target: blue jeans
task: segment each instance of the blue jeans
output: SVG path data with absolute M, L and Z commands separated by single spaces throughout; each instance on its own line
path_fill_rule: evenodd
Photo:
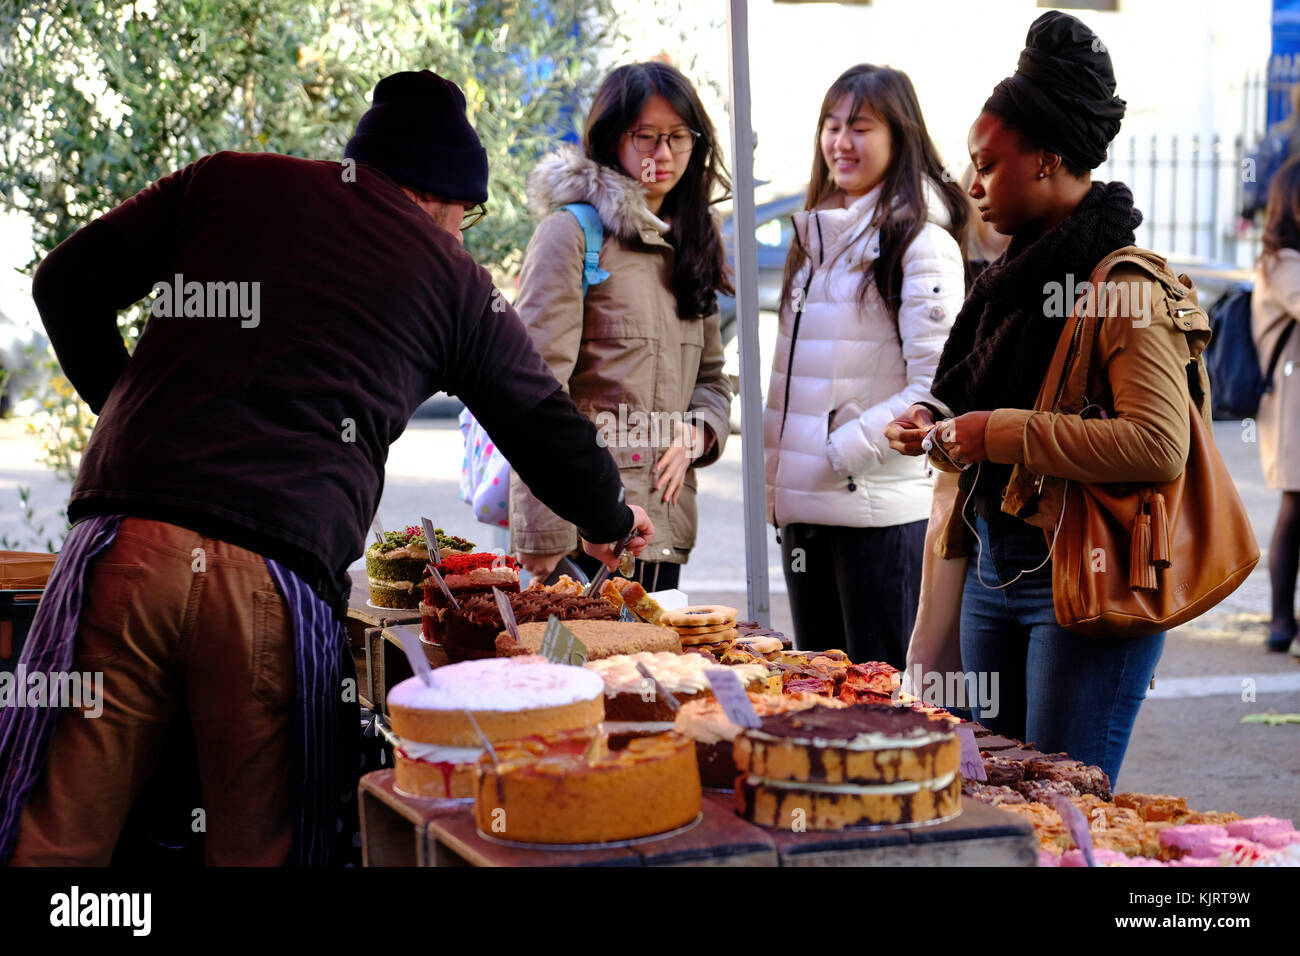
M 993 707 L 973 707 L 975 719 L 999 734 L 1029 742 L 1045 753 L 1064 751 L 1086 764 L 1100 766 L 1115 783 L 1142 700 L 1163 649 L 1165 633 L 1129 638 L 1100 639 L 1073 634 L 1057 625 L 1053 602 L 1051 562 L 997 591 L 988 588 L 1011 581 L 1022 570 L 1037 567 L 1049 552 L 1042 531 L 1009 516 L 999 516 L 990 523 L 977 516 L 974 521 L 982 550 L 982 563 L 971 553 L 963 595 L 960 630 L 963 667 L 969 673 L 986 673 L 989 688 L 997 687 Z

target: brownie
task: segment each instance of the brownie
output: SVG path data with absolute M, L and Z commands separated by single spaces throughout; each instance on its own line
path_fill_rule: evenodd
M 1086 765 L 1063 754 L 1057 754 L 1025 761 L 1025 779 L 1030 780 L 1059 781 L 1069 783 L 1080 793 L 1091 793 L 1108 802 L 1111 798 L 1111 789 L 1109 777 L 1098 767 Z
M 997 755 L 1006 759 L 1022 763 L 1028 760 L 1043 757 L 1047 755 L 1028 747 L 1018 747 L 1005 750 L 999 751 Z
M 993 785 L 1014 787 L 1024 779 L 1024 764 L 1020 761 L 1000 755 L 985 756 L 983 760 L 988 784 Z
M 993 734 L 977 737 L 976 742 L 978 749 L 982 751 L 998 751 L 1014 749 L 1020 747 L 1020 743 L 1004 736 Z
M 1016 788 L 1028 801 L 1051 804 L 1051 794 L 1059 794 L 1066 797 L 1080 797 L 1079 791 L 1069 782 L 1065 780 L 1023 780 Z
M 1024 796 L 1009 786 L 1001 786 L 963 779 L 962 794 L 992 806 L 998 806 L 1024 804 L 1028 802 Z

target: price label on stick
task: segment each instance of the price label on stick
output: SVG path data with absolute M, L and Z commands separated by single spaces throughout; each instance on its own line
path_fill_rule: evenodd
M 422 517 L 421 522 L 426 536 L 426 540 L 432 564 L 441 564 L 441 557 L 437 542 L 436 532 L 431 520 L 426 517 Z
M 1090 828 L 1087 820 L 1083 814 L 1071 801 L 1061 794 L 1051 794 L 1052 803 L 1064 822 L 1071 837 L 1082 852 L 1087 866 L 1092 867 L 1096 866 Z
M 955 729 L 961 745 L 960 766 L 960 772 L 962 777 L 969 780 L 984 781 L 988 779 L 975 737 L 973 730 L 968 727 L 960 726 Z
M 497 587 L 493 586 L 492 590 L 505 628 L 515 642 L 520 644 L 520 637 L 517 622 L 509 598 Z
M 729 669 L 720 667 L 706 669 L 706 674 L 715 696 L 729 721 L 741 727 L 756 728 L 761 727 L 761 721 L 744 689 L 735 673 Z
M 637 662 L 636 668 L 641 675 L 652 683 L 658 700 L 662 700 L 667 703 L 671 710 L 676 711 L 680 709 L 680 704 L 672 693 L 666 690 L 658 681 L 644 663 Z
M 426 568 L 432 578 L 446 596 L 451 606 L 458 609 L 460 607 L 459 603 L 441 575 L 433 565 L 429 563 Z
M 403 649 L 414 672 L 426 686 L 431 686 L 433 681 L 431 666 L 426 656 L 418 636 L 405 627 L 397 627 L 396 632 L 400 639 Z
M 540 654 L 553 663 L 580 666 L 584 665 L 588 657 L 588 649 L 555 615 L 551 615 L 548 619 L 540 648 Z

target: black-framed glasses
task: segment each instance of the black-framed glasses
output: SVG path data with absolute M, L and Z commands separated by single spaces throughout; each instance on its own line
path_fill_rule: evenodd
M 660 142 L 666 138 L 671 152 L 677 154 L 690 152 L 701 134 L 696 131 L 688 129 L 680 129 L 665 133 L 661 133 L 650 127 L 640 127 L 627 131 L 637 151 L 644 154 L 651 154 L 657 150 Z
M 462 231 L 470 228 L 479 222 L 488 212 L 484 203 L 479 203 L 470 207 L 466 207 L 460 226 Z

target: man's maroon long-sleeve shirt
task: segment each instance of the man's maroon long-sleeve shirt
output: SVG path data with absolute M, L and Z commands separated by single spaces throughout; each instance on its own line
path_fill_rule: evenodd
M 99 417 L 70 497 L 69 519 L 115 513 L 171 522 L 253 550 L 290 566 L 342 616 L 350 586 L 346 568 L 359 556 L 381 496 L 387 451 L 420 403 L 439 390 L 460 396 L 538 497 L 595 541 L 616 541 L 633 526 L 616 466 L 534 349 L 520 320 L 460 245 L 378 170 L 264 154 L 222 152 L 203 158 L 156 183 L 75 234 L 47 256 L 35 275 L 33 294 L 64 373 Z M 147 297 L 154 304 L 134 353 L 128 357 L 116 324 L 116 311 Z

